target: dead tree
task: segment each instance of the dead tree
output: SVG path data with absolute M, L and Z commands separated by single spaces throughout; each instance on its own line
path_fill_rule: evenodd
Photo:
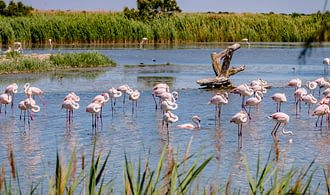
M 209 78 L 198 80 L 197 79 L 197 84 L 204 87 L 209 88 L 231 87 L 231 83 L 229 79 L 230 76 L 242 71 L 245 70 L 245 66 L 243 65 L 239 67 L 235 68 L 236 67 L 230 67 L 230 63 L 233 55 L 236 50 L 240 48 L 240 44 L 236 43 L 235 43 L 224 50 L 218 53 L 214 52 L 211 54 L 212 64 L 213 69 L 216 76 L 215 78 Z M 222 61 L 222 66 L 221 64 Z

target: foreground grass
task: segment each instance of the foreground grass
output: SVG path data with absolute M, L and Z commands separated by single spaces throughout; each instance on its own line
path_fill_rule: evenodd
M 246 189 L 232 189 L 230 178 L 222 188 L 221 184 L 209 186 L 208 184 L 200 184 L 198 179 L 203 171 L 214 157 L 210 156 L 203 160 L 197 155 L 189 155 L 190 144 L 188 144 L 186 153 L 181 159 L 174 156 L 173 148 L 169 146 L 165 146 L 156 167 L 152 167 L 150 163 L 149 156 L 140 158 L 137 162 L 130 161 L 128 154 L 123 154 L 125 159 L 123 163 L 123 189 L 121 190 L 123 194 L 233 194 L 330 194 L 330 167 L 321 169 L 324 177 L 324 181 L 315 181 L 315 173 L 320 169 L 314 165 L 314 160 L 305 168 L 298 169 L 294 167 L 290 169 L 283 170 L 279 164 L 277 157 L 273 159 L 270 154 L 264 165 L 262 164 L 260 154 L 253 172 L 245 159 L 244 162 L 246 166 L 245 170 L 247 176 Z M 10 175 L 6 175 L 4 164 L 2 164 L 2 168 L 0 174 L 0 193 L 3 194 L 71 194 L 115 194 L 114 189 L 118 190 L 118 186 L 112 186 L 113 181 L 106 174 L 110 155 L 110 151 L 103 156 L 100 154 L 96 154 L 96 144 L 94 144 L 94 148 L 89 160 L 82 154 L 80 162 L 78 160 L 75 148 L 69 160 L 66 164 L 57 152 L 56 158 L 56 165 L 54 173 L 48 176 L 48 187 L 45 192 L 41 184 L 42 182 L 37 183 L 30 181 L 32 183 L 30 189 L 22 189 L 18 174 L 12 147 L 8 150 L 9 155 Z
M 114 66 L 117 64 L 106 55 L 94 52 L 80 53 L 68 53 L 64 54 L 44 55 L 22 55 L 14 52 L 10 52 L 0 58 L 0 74 L 9 73 L 26 73 L 45 72 L 57 70 L 64 70 L 76 68 L 82 68 L 105 67 Z

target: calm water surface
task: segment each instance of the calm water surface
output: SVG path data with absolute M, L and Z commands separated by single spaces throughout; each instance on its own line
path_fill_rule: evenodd
M 21 183 L 29 189 L 31 182 L 37 183 L 41 181 L 44 189 L 48 187 L 48 177 L 53 175 L 57 150 L 67 162 L 72 151 L 76 146 L 78 159 L 83 153 L 89 161 L 93 143 L 97 139 L 97 153 L 105 154 L 111 150 L 106 176 L 114 181 L 116 191 L 122 191 L 122 170 L 125 152 L 133 161 L 145 157 L 150 153 L 151 164 L 155 167 L 164 145 L 170 144 L 179 157 L 183 157 L 188 141 L 193 138 L 190 153 L 205 159 L 211 155 L 215 156 L 203 173 L 201 178 L 204 183 L 224 185 L 230 176 L 234 190 L 240 188 L 245 192 L 248 188 L 244 158 L 248 161 L 253 174 L 257 163 L 258 153 L 265 162 L 270 152 L 273 159 L 275 155 L 274 142 L 270 133 L 276 123 L 266 118 L 275 111 L 275 105 L 269 97 L 276 92 L 285 92 L 288 100 L 281 109 L 291 116 L 287 129 L 294 132 L 294 136 L 284 136 L 279 133 L 279 161 L 284 170 L 293 167 L 306 167 L 315 159 L 317 167 L 327 167 L 330 157 L 330 134 L 327 128 L 315 127 L 316 118 L 307 114 L 307 105 L 302 105 L 301 115 L 295 116 L 295 107 L 292 88 L 286 87 L 288 80 L 298 77 L 304 82 L 324 76 L 322 59 L 330 56 L 330 47 L 314 48 L 304 64 L 299 64 L 298 57 L 302 49 L 301 47 L 279 46 L 262 47 L 253 45 L 249 48 L 243 46 L 234 53 L 231 66 L 246 65 L 246 70 L 231 77 L 231 81 L 236 85 L 247 83 L 259 78 L 265 79 L 273 87 L 266 93 L 258 110 L 252 109 L 252 120 L 243 125 L 243 148 L 238 151 L 237 134 L 237 126 L 229 122 L 231 117 L 240 110 L 241 97 L 230 93 L 228 105 L 223 106 L 220 128 L 214 124 L 214 106 L 206 104 L 216 91 L 201 89 L 196 80 L 214 76 L 211 64 L 210 53 L 221 51 L 224 47 L 211 46 L 207 47 L 149 48 L 145 49 L 127 48 L 94 48 L 56 49 L 50 52 L 78 52 L 94 50 L 108 55 L 118 63 L 117 67 L 99 71 L 91 71 L 49 74 L 15 75 L 1 75 L 0 90 L 15 81 L 19 86 L 19 93 L 15 95 L 15 103 L 13 112 L 7 107 L 7 115 L 0 114 L 0 158 L 9 175 L 8 148 L 13 146 L 15 159 Z M 91 115 L 85 112 L 85 108 L 93 97 L 113 87 L 117 87 L 123 83 L 141 91 L 137 111 L 132 114 L 130 101 L 123 104 L 122 98 L 117 101 L 114 113 L 111 113 L 111 104 L 106 104 L 103 111 L 103 126 L 97 128 L 97 134 L 92 133 Z M 172 89 L 179 92 L 178 109 L 173 112 L 179 116 L 179 121 L 170 126 L 170 140 L 167 140 L 166 131 L 161 128 L 161 112 L 156 110 L 151 94 L 151 87 L 157 82 L 167 82 Z M 42 111 L 36 114 L 30 126 L 19 119 L 20 112 L 17 108 L 17 103 L 25 98 L 23 87 L 25 81 L 46 91 L 43 97 L 46 103 L 45 107 L 40 103 Z M 81 97 L 80 109 L 74 112 L 74 119 L 71 125 L 66 125 L 65 110 L 61 110 L 62 99 L 72 90 Z M 201 115 L 201 130 L 184 130 L 176 128 L 177 124 L 190 122 L 192 115 Z M 322 171 L 320 168 L 315 177 L 315 182 L 324 181 Z M 48 53 L 49 50 L 28 50 L 24 53 Z M 318 93 L 314 94 L 319 98 Z

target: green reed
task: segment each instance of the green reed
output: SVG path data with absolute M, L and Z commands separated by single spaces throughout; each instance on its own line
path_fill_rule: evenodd
M 2 44 L 9 44 L 15 41 L 20 41 L 26 44 L 47 44 L 49 38 L 58 44 L 73 43 L 106 44 L 104 43 L 137 43 L 141 41 L 142 37 L 148 37 L 149 43 L 214 42 L 236 42 L 246 38 L 253 42 L 303 42 L 307 41 L 322 29 L 328 34 L 328 28 L 323 28 L 325 26 L 329 26 L 330 16 L 328 12 L 324 14 L 319 13 L 307 15 L 293 14 L 289 15 L 279 14 L 259 14 L 245 13 L 241 14 L 191 13 L 178 13 L 171 16 L 164 16 L 153 19 L 149 21 L 139 21 L 131 19 L 127 19 L 122 12 L 52 12 L 36 12 L 31 16 L 11 18 L 5 17 L 0 17 L 0 39 Z M 324 41 L 330 41 L 329 36 L 327 35 Z

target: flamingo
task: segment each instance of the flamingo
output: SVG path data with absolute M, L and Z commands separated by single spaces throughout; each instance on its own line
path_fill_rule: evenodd
M 196 115 L 192 117 L 192 123 L 188 123 L 182 124 L 176 126 L 177 128 L 190 129 L 199 129 L 201 127 L 200 124 L 201 120 L 199 116 Z
M 272 114 L 269 117 L 267 117 L 276 121 L 276 124 L 273 129 L 271 133 L 273 137 L 277 137 L 277 132 L 281 124 L 283 124 L 282 131 L 283 135 L 293 135 L 293 132 L 291 131 L 287 131 L 286 132 L 285 127 L 288 123 L 290 118 L 289 117 L 286 113 L 280 112 L 276 112 Z
M 316 116 L 318 117 L 316 122 L 315 124 L 317 128 L 317 124 L 321 116 L 320 126 L 322 127 L 323 116 L 326 115 L 327 117 L 330 112 L 330 110 L 328 104 L 322 104 L 318 106 L 314 109 L 314 110 L 312 114 L 312 116 Z
M 25 121 L 26 116 L 27 108 L 25 104 L 25 101 L 23 100 L 19 102 L 18 107 L 20 110 L 20 120 L 21 120 L 23 112 L 24 112 L 24 123 Z
M 5 90 L 5 94 L 6 93 L 12 96 L 11 107 L 13 110 L 14 98 L 14 93 L 15 95 L 18 91 L 18 85 L 15 83 L 11 83 L 13 84 L 8 85 Z
M 248 114 L 250 115 L 250 111 L 252 106 L 256 106 L 254 107 L 258 108 L 258 106 L 262 100 L 263 96 L 263 93 L 261 91 L 257 91 L 256 94 L 256 96 L 255 97 L 251 97 L 246 100 L 246 106 L 249 106 L 249 110 Z
M 123 98 L 123 104 L 125 104 L 126 94 L 126 93 L 130 94 L 133 90 L 126 84 L 125 84 L 123 85 L 122 85 L 118 87 L 117 86 L 117 90 L 122 92 L 124 97 Z
M 170 124 L 177 122 L 179 118 L 178 117 L 178 116 L 174 114 L 170 111 L 168 111 L 164 113 L 163 116 L 163 121 L 166 123 L 167 135 L 169 141 L 169 123 L 172 123 Z
M 322 86 L 321 86 L 324 81 L 325 81 L 324 77 L 321 77 L 315 80 L 315 81 L 317 84 L 319 88 L 319 96 L 321 91 Z
M 0 96 L 0 114 L 1 112 L 2 108 L 1 110 L 3 103 L 5 106 L 5 116 L 6 114 L 6 107 L 9 103 L 10 105 L 12 101 L 12 96 L 6 93 L 2 94 Z
M 91 102 L 93 103 L 97 103 L 101 105 L 100 116 L 101 122 L 102 120 L 102 115 L 103 107 L 105 104 L 106 103 L 110 100 L 110 98 L 109 94 L 105 92 L 106 93 L 99 94 L 101 95 L 96 95 L 92 100 Z
M 74 101 L 75 102 L 79 102 L 80 101 L 80 97 L 73 92 L 70 92 L 66 97 L 65 95 L 64 100 L 70 99 Z
M 246 110 L 244 102 L 245 96 L 249 96 L 253 95 L 254 91 L 246 84 L 242 84 L 238 86 L 231 91 L 231 93 L 237 94 L 241 94 L 239 95 L 242 96 L 242 101 L 241 105 L 242 111 L 243 109 L 246 113 L 248 111 Z M 249 114 L 248 113 L 249 119 L 251 118 Z
M 163 102 L 162 100 L 161 107 L 161 108 L 163 111 L 165 113 L 170 110 L 172 111 L 177 109 L 178 108 L 178 104 L 167 99 L 166 98 Z
M 35 97 L 33 96 L 38 96 L 43 105 L 45 105 L 45 103 L 41 97 L 44 93 L 44 91 L 37 87 L 31 87 L 30 83 L 25 83 L 24 87 L 24 91 L 25 93 L 28 97 L 30 96 Z
M 328 72 L 328 66 L 330 66 L 330 59 L 329 58 L 325 58 L 323 59 L 324 69 L 324 74 L 327 74 Z
M 113 112 L 114 107 L 116 103 L 116 99 L 120 97 L 121 95 L 122 97 L 122 92 L 117 90 L 117 89 L 113 87 L 108 90 L 108 91 L 111 103 L 111 108 Z
M 247 122 L 248 118 L 248 116 L 247 112 L 243 111 L 241 111 L 232 116 L 231 120 L 229 121 L 232 123 L 233 123 L 237 124 L 238 128 L 238 144 L 239 148 L 242 148 L 242 124 Z
M 136 109 L 137 107 L 137 102 L 140 97 L 140 92 L 138 90 L 134 90 L 129 96 L 129 100 L 133 101 L 132 102 L 132 114 L 134 111 L 134 105 Z M 135 102 L 135 106 L 134 104 Z
M 61 106 L 62 109 L 66 109 L 66 121 L 69 122 L 70 122 L 73 117 L 73 110 L 79 109 L 79 103 L 78 103 L 72 99 L 68 99 L 64 100 Z
M 218 93 L 211 98 L 208 103 L 209 104 L 214 104 L 215 106 L 215 116 L 217 116 L 216 119 L 217 117 L 220 125 L 220 121 L 221 111 L 222 105 L 227 104 L 228 102 L 228 94 L 226 91 L 224 94 Z
M 308 95 L 303 95 L 302 97 L 302 101 L 306 103 L 307 105 L 308 103 L 308 116 L 310 112 L 310 108 L 311 104 L 315 104 L 317 103 L 317 99 L 311 94 L 306 94 Z
M 87 112 L 92 114 L 92 128 L 96 128 L 97 124 L 98 114 L 100 113 L 102 105 L 97 102 L 93 102 L 89 104 L 88 106 L 87 104 L 86 111 Z
M 144 37 L 143 37 L 140 43 L 140 48 L 143 48 L 144 46 L 144 44 L 145 46 L 148 40 L 148 38 Z
M 296 91 L 295 89 L 294 96 L 296 100 L 296 116 L 298 113 L 298 109 L 300 113 L 301 109 L 301 105 L 302 97 L 308 94 L 307 93 L 307 92 L 305 88 L 300 88 L 302 87 L 298 88 Z
M 276 112 L 280 112 L 281 110 L 281 106 L 283 102 L 287 102 L 287 99 L 285 93 L 276 93 L 271 96 L 272 100 L 276 102 L 277 104 L 276 108 Z
M 33 120 L 33 115 L 32 113 L 33 112 L 35 113 L 39 112 L 40 110 L 40 108 L 36 103 L 35 101 L 31 96 L 29 97 L 28 98 L 24 100 L 24 103 L 30 115 L 31 120 Z M 33 111 L 31 112 L 29 112 L 30 111 Z
M 295 92 L 299 87 L 300 89 L 302 82 L 299 78 L 294 78 L 296 79 L 292 79 L 288 82 L 288 86 L 290 87 L 294 87 L 295 89 L 294 88 Z M 296 99 L 295 97 L 295 101 L 296 103 Z
M 314 91 L 317 87 L 318 85 L 316 81 L 307 81 L 306 83 L 306 87 L 309 89 L 309 93 L 312 93 L 314 96 Z

